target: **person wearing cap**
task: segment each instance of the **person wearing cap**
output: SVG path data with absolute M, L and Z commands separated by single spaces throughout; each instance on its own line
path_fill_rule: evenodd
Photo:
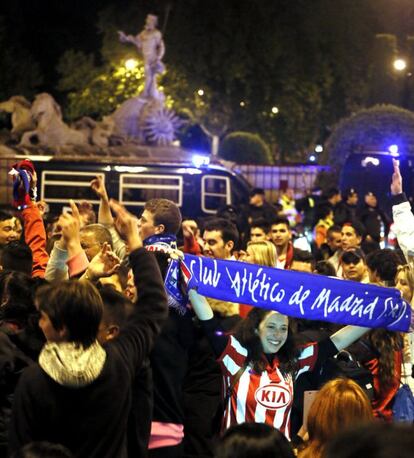
M 341 232 L 341 247 L 328 260 L 334 267 L 337 273 L 337 277 L 342 277 L 342 267 L 340 261 L 341 256 L 343 252 L 348 250 L 352 248 L 360 248 L 364 236 L 365 230 L 361 223 L 357 221 L 347 222 L 342 225 Z
M 366 232 L 366 242 L 368 242 L 377 249 L 380 248 L 379 244 L 381 240 L 381 231 L 386 238 L 389 231 L 389 227 L 391 222 L 385 213 L 379 208 L 377 198 L 373 192 L 367 192 L 365 195 L 365 201 L 363 206 L 358 210 L 357 215 L 358 220 L 365 226 Z
M 334 223 L 338 225 L 342 225 L 346 222 L 355 220 L 357 215 L 356 215 L 358 200 L 358 196 L 357 192 L 354 188 L 350 188 L 345 190 L 342 197 L 342 201 L 338 202 L 334 210 Z
M 340 264 L 342 268 L 342 277 L 347 280 L 350 280 L 362 283 L 369 283 L 369 278 L 368 271 L 366 263 L 365 256 L 361 249 L 357 248 L 351 248 L 347 250 L 342 252 L 340 259 Z

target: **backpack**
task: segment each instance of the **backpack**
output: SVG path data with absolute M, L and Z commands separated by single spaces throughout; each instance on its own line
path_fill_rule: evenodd
M 327 382 L 336 378 L 346 378 L 351 379 L 357 383 L 364 391 L 370 400 L 372 400 L 374 395 L 373 377 L 371 372 L 357 361 L 349 351 L 342 350 L 335 356 L 326 360 L 321 369 L 319 380 L 321 386 Z
M 398 422 L 403 422 L 414 423 L 414 397 L 412 392 L 410 388 L 407 384 L 402 384 L 402 385 L 397 392 L 394 398 L 393 407 L 393 421 Z

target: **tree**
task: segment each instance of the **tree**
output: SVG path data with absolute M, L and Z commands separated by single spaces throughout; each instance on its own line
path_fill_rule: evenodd
M 284 160 L 303 161 L 315 143 L 325 139 L 330 129 L 339 119 L 367 105 L 372 68 L 370 57 L 375 41 L 375 6 L 372 0 L 294 0 L 263 0 L 259 2 L 241 2 L 237 0 L 211 0 L 204 2 L 198 0 L 158 1 L 153 5 L 158 11 L 161 29 L 168 16 L 164 33 L 167 51 L 165 58 L 167 72 L 161 81 L 177 112 L 203 127 L 211 137 L 222 136 L 224 131 L 245 131 L 256 132 L 273 147 L 278 146 Z M 135 49 L 118 43 L 116 31 L 122 29 L 129 33 L 136 33 L 144 22 L 147 6 L 144 0 L 125 1 L 123 9 L 114 4 L 107 6 L 99 16 L 98 29 L 102 36 L 102 48 L 93 61 L 100 79 L 91 81 L 94 90 L 84 86 L 82 78 L 78 78 L 77 88 L 71 89 L 70 98 L 72 105 L 81 94 L 85 101 L 85 89 L 94 94 L 83 107 L 93 113 L 102 113 L 120 102 L 121 92 L 113 97 L 114 105 L 108 104 L 109 90 L 118 87 L 119 82 L 113 73 L 126 58 L 137 55 Z M 62 77 L 71 80 L 70 74 L 76 64 L 72 58 L 72 64 L 65 67 Z M 81 67 L 89 68 L 88 57 L 84 56 Z M 272 112 L 272 107 L 278 107 L 278 113 Z M 204 95 L 197 95 L 201 88 Z
M 58 89 L 67 93 L 67 101 L 64 113 L 66 118 L 71 120 L 85 116 L 90 116 L 96 118 L 101 118 L 115 110 L 121 103 L 129 98 L 137 96 L 142 91 L 144 84 L 144 73 L 142 61 L 136 60 L 136 66 L 132 68 L 126 68 L 125 61 L 121 61 L 106 63 L 100 66 L 95 66 L 93 55 L 87 55 L 79 51 L 69 50 L 60 59 L 57 69 L 62 76 L 59 83 Z
M 378 150 L 387 151 L 389 146 L 393 144 L 399 145 L 400 150 L 407 154 L 414 154 L 414 113 L 410 111 L 391 105 L 377 105 L 368 109 L 364 109 L 342 120 L 337 124 L 328 140 L 325 149 L 329 163 L 339 168 L 343 165 L 348 155 L 354 151 L 374 148 Z
M 246 132 L 233 132 L 225 137 L 220 148 L 220 156 L 224 159 L 241 163 L 270 165 L 274 163 L 270 150 L 268 146 L 259 135 Z

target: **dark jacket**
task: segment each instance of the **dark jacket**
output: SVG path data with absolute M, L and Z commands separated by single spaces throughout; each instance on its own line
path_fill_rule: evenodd
M 350 205 L 345 202 L 341 201 L 334 208 L 334 221 L 335 225 L 342 226 L 344 223 L 356 221 L 357 217 L 357 205 Z
M 372 239 L 377 242 L 380 242 L 381 234 L 381 227 L 383 224 L 384 233 L 385 237 L 389 231 L 389 226 L 391 222 L 384 212 L 378 207 L 372 207 L 364 203 L 364 206 L 357 212 L 357 216 L 361 223 L 365 226 L 366 236 L 370 235 Z
M 101 372 L 91 383 L 76 387 L 58 383 L 38 364 L 33 365 L 24 371 L 16 390 L 10 438 L 10 451 L 14 451 L 31 441 L 47 441 L 64 445 L 80 458 L 127 458 L 127 443 L 126 436 L 128 413 L 131 407 L 131 386 L 138 367 L 142 365 L 153 345 L 167 314 L 167 302 L 160 271 L 152 254 L 141 248 L 130 253 L 130 261 L 139 294 L 135 310 L 119 337 L 103 346 L 106 356 Z
M 22 372 L 31 364 L 35 362 L 12 341 L 12 337 L 3 325 L 0 329 L 0 456 L 6 456 L 8 445 L 8 434 L 12 410 L 15 389 Z

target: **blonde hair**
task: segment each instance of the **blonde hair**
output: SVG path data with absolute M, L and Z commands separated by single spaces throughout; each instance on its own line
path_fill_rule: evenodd
M 340 378 L 327 382 L 317 394 L 309 410 L 307 426 L 309 435 L 309 441 L 307 447 L 299 454 L 299 458 L 322 458 L 325 446 L 334 436 L 350 427 L 355 427 L 370 422 L 374 420 L 371 404 L 368 398 L 360 386 L 351 379 Z
M 404 264 L 406 265 L 401 265 L 397 267 L 397 271 L 395 277 L 395 283 L 397 283 L 397 278 L 402 272 L 405 276 L 410 287 L 413 296 L 411 302 L 411 306 L 414 299 L 414 273 L 412 269 L 409 264 Z
M 277 256 L 276 247 L 272 242 L 268 241 L 249 241 L 246 248 L 250 248 L 254 257 L 254 263 L 260 265 L 272 267 L 276 267 Z

